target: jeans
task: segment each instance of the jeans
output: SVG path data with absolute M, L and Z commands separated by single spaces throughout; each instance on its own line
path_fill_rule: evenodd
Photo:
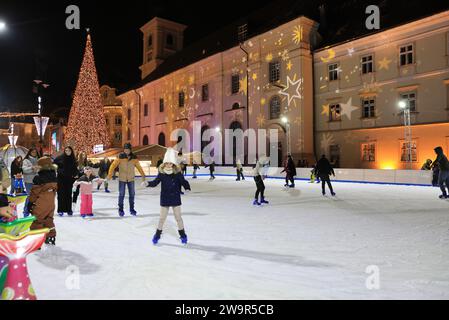
M 265 186 L 262 177 L 259 175 L 258 175 L 254 177 L 254 180 L 256 184 L 257 189 L 255 195 L 255 199 L 258 200 L 260 194 L 262 200 L 263 198 L 264 200 L 264 196 Z
M 119 201 L 118 205 L 120 210 L 123 210 L 124 206 L 125 189 L 127 185 L 129 195 L 129 200 L 130 210 L 134 209 L 135 189 L 135 183 L 134 181 L 128 182 L 119 181 Z
M 441 190 L 444 196 L 447 196 L 446 187 L 449 191 L 449 171 L 440 170 L 439 175 L 438 183 Z
M 29 213 L 28 211 L 29 197 L 33 183 L 25 183 L 26 193 L 27 191 L 28 196 L 25 203 L 24 210 L 23 212 L 25 213 Z

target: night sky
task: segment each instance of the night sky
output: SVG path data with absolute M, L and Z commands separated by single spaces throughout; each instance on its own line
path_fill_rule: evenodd
M 188 28 L 185 33 L 185 46 L 242 17 L 274 2 L 269 0 L 248 1 L 234 0 L 214 1 L 215 7 L 211 7 L 211 1 L 184 1 L 162 0 L 152 1 L 132 0 L 116 2 L 112 1 L 44 0 L 34 1 L 0 0 L 0 21 L 4 20 L 8 25 L 8 31 L 0 34 L 0 111 L 29 111 L 33 112 L 37 110 L 35 98 L 32 92 L 32 81 L 37 77 L 42 78 L 52 86 L 47 90 L 43 113 L 47 114 L 59 108 L 71 108 L 71 95 L 75 88 L 84 48 L 86 35 L 85 28 L 91 28 L 95 57 L 100 84 L 107 84 L 119 88 L 125 88 L 140 81 L 140 72 L 138 68 L 142 61 L 142 35 L 139 28 L 155 16 L 161 17 L 185 24 Z M 441 11 L 442 6 L 448 6 L 449 1 L 435 0 L 419 1 L 413 0 L 379 1 L 331 0 L 333 1 L 282 0 L 282 9 L 287 12 L 296 5 L 306 3 L 310 9 L 307 16 L 315 19 L 319 17 L 318 4 L 324 2 L 329 3 L 330 9 L 328 24 L 347 25 L 340 30 L 352 30 L 350 23 L 354 20 L 358 26 L 363 26 L 365 17 L 363 6 L 373 3 L 380 4 L 384 17 L 399 15 L 405 20 L 414 15 L 434 11 Z M 65 10 L 69 4 L 79 5 L 81 12 L 81 30 L 66 30 L 65 25 L 66 15 Z M 329 27 L 329 31 L 337 29 Z

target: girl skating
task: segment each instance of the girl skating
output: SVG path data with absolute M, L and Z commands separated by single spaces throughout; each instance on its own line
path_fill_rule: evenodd
M 82 218 L 90 217 L 94 217 L 93 210 L 93 200 L 92 195 L 93 183 L 95 182 L 99 183 L 103 180 L 94 175 L 93 174 L 92 168 L 88 167 L 84 167 L 84 175 L 75 182 L 74 187 L 79 187 L 80 192 L 81 196 L 81 201 L 80 214 Z
M 252 204 L 255 205 L 259 206 L 263 204 L 269 204 L 269 202 L 265 200 L 264 191 L 265 193 L 265 186 L 263 181 L 264 179 L 265 171 L 264 164 L 267 163 L 267 159 L 265 157 L 261 157 L 256 163 L 254 170 L 254 180 L 256 184 L 256 188 L 255 199 Z M 260 203 L 259 200 L 259 194 L 260 196 Z
M 155 187 L 161 183 L 161 190 L 160 203 L 161 207 L 159 224 L 156 233 L 153 238 L 153 243 L 157 244 L 162 234 L 164 224 L 167 218 L 170 206 L 172 207 L 178 227 L 180 239 L 183 244 L 187 244 L 187 236 L 185 232 L 184 225 L 181 214 L 181 187 L 190 191 L 190 185 L 184 177 L 179 166 L 177 164 L 177 152 L 173 149 L 169 148 L 166 153 L 162 164 L 159 168 L 159 173 L 155 180 L 146 183 L 146 187 Z
M 295 166 L 291 155 L 288 155 L 284 165 L 284 168 L 281 172 L 281 173 L 286 172 L 286 176 L 285 180 L 286 184 L 283 186 L 293 188 L 295 187 L 294 176 L 296 176 L 297 175 L 296 168 Z M 291 184 L 288 183 L 291 182 Z

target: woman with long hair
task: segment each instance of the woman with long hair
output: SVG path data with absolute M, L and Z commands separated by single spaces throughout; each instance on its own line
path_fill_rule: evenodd
M 22 175 L 23 171 L 22 167 L 23 161 L 23 160 L 22 156 L 17 156 L 13 161 L 11 164 L 10 170 L 11 178 L 11 194 L 14 194 L 14 187 L 16 178 L 18 175 Z
M 58 195 L 58 215 L 63 216 L 66 212 L 69 216 L 73 215 L 72 204 L 72 191 L 75 180 L 79 177 L 79 173 L 77 167 L 77 163 L 74 152 L 71 146 L 69 146 L 64 149 L 64 153 L 56 158 L 53 163 L 58 166 L 57 173 Z
M 33 180 L 37 175 L 39 170 L 38 163 L 38 152 L 36 148 L 31 148 L 28 152 L 23 161 L 22 170 L 23 168 L 24 179 L 26 192 L 30 195 L 30 192 L 33 185 Z M 25 203 L 23 215 L 24 213 L 24 217 L 30 216 L 28 211 L 29 195 Z

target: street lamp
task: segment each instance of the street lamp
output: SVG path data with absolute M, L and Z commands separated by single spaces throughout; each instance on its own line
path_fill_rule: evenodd
M 403 110 L 404 121 L 405 135 L 405 139 L 404 139 L 406 146 L 407 165 L 407 169 L 411 170 L 412 168 L 412 138 L 410 108 L 409 104 L 406 101 L 402 100 L 398 103 L 399 108 Z
M 39 116 L 34 117 L 35 126 L 39 136 L 40 150 L 41 155 L 42 155 L 43 147 L 44 146 L 43 139 L 44 134 L 49 121 L 49 117 L 42 117 L 42 105 L 41 88 L 45 89 L 49 87 L 49 84 L 44 83 L 42 80 L 34 80 L 35 84 L 36 84 L 35 89 L 35 93 L 37 94 L 38 98 L 38 112 Z
M 4 21 L 0 21 L 0 33 L 6 31 L 7 27 L 6 23 Z
M 287 155 L 291 155 L 291 145 L 290 128 L 290 124 L 288 118 L 285 116 L 284 115 L 281 119 L 282 122 L 286 125 L 287 135 Z

